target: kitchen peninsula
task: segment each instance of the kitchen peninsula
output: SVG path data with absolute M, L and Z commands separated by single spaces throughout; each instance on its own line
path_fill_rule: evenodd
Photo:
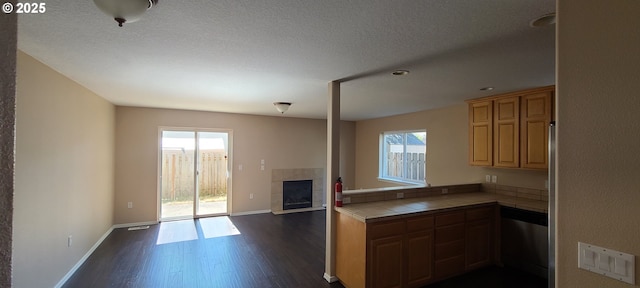
M 418 287 L 464 273 L 471 270 L 496 263 L 499 258 L 499 205 L 546 213 L 547 202 L 504 193 L 486 193 L 480 184 L 435 187 L 404 187 L 345 191 L 343 198 L 351 203 L 341 207 L 335 207 L 337 228 L 336 237 L 336 273 L 343 285 L 348 288 L 367 287 Z

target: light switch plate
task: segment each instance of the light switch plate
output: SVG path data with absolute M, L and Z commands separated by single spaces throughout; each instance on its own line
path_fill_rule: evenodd
M 485 182 L 490 183 L 491 181 L 491 175 L 485 175 Z
M 493 183 L 497 183 L 497 177 L 498 176 L 494 175 L 492 176 L 491 177 L 491 182 Z
M 621 281 L 634 285 L 635 285 L 635 256 L 633 255 L 589 244 L 578 242 L 578 264 L 579 268 L 583 269 L 612 278 Z

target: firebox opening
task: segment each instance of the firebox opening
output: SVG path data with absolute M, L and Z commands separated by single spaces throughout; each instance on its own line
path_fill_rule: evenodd
M 283 210 L 306 208 L 312 207 L 312 194 L 313 180 L 299 180 L 297 181 L 283 181 Z

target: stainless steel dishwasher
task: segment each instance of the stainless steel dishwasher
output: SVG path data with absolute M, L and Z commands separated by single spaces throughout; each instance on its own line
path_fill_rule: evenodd
M 546 213 L 543 213 L 508 207 L 501 206 L 501 260 L 504 265 L 510 267 L 544 278 L 548 278 L 548 217 Z

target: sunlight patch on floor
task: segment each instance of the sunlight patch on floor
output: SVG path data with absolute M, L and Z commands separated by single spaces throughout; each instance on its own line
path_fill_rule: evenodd
M 180 242 L 185 241 L 198 240 L 198 234 L 193 220 L 184 220 L 182 221 L 161 222 L 159 230 L 156 245 Z
M 200 226 L 204 235 L 204 238 L 208 239 L 211 238 L 228 236 L 241 234 L 239 230 L 238 230 L 227 215 L 222 217 L 217 217 L 203 218 L 199 219 Z

